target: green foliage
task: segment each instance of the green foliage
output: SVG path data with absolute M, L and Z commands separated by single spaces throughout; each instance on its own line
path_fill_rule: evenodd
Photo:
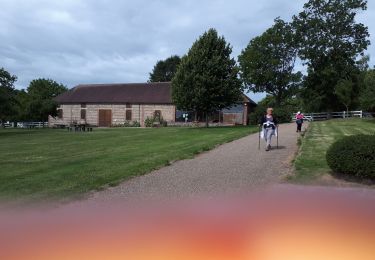
M 278 107 L 276 103 L 275 97 L 271 96 L 268 96 L 259 102 L 254 112 L 250 114 L 250 124 L 254 125 L 259 123 L 260 119 L 265 115 L 267 108 L 271 107 L 274 108 L 274 116 L 278 119 L 279 123 L 291 123 L 293 113 L 295 113 L 300 110 L 300 101 L 296 98 L 291 98 L 283 100 Z
M 375 127 L 374 120 L 352 119 L 345 120 L 337 119 L 339 120 L 318 121 L 310 123 L 305 136 L 302 140 L 302 144 L 300 152 L 295 161 L 294 168 L 295 166 L 295 174 L 289 179 L 296 182 L 322 184 L 322 180 L 325 184 L 330 178 L 321 178 L 331 172 L 330 168 L 327 163 L 326 157 L 326 153 L 330 146 L 336 141 L 348 135 L 354 135 L 363 134 L 374 135 Z M 332 184 L 337 185 L 334 179 Z
M 27 90 L 29 97 L 28 112 L 28 116 L 29 120 L 37 120 L 43 121 L 47 120 L 49 115 L 56 116 L 56 109 L 57 103 L 52 99 L 68 90 L 65 86 L 54 81 L 50 79 L 36 79 L 31 82 Z
M 292 26 L 279 18 L 277 18 L 274 25 L 260 36 L 253 39 L 239 57 L 239 61 L 241 70 L 241 77 L 248 89 L 254 92 L 264 92 L 275 97 L 278 104 L 280 104 L 282 100 L 292 96 L 296 91 L 301 81 L 302 76 L 301 72 L 293 73 L 298 51 Z
M 130 121 L 125 121 L 125 124 L 124 122 L 123 127 L 132 127 L 132 125 Z
M 257 131 L 257 128 L 239 127 L 225 127 L 221 128 L 200 129 L 186 128 L 163 128 L 152 131 L 145 129 L 97 129 L 88 135 L 72 134 L 64 130 L 56 130 L 48 129 L 42 130 L 0 129 L 0 200 L 13 199 L 48 199 L 73 199 L 80 195 L 106 187 L 111 184 L 113 186 L 133 177 L 148 173 L 153 170 L 164 166 L 167 162 L 190 158 L 195 154 L 207 148 L 211 149 L 220 144 L 235 140 Z
M 168 125 L 167 121 L 165 121 L 159 112 L 155 112 L 151 118 L 149 117 L 146 118 L 145 122 L 145 126 L 148 127 L 157 127 L 155 126 L 162 127 L 167 127 Z
M 224 37 L 219 37 L 216 29 L 210 29 L 201 36 L 193 45 L 186 56 L 183 57 L 180 65 L 175 76 L 172 81 L 172 93 L 173 99 L 178 108 L 182 110 L 208 113 L 228 107 L 241 99 L 243 88 L 238 76 L 238 69 L 236 66 L 236 61 L 230 57 L 232 50 L 231 46 L 227 43 Z
M 154 126 L 154 121 L 155 123 L 154 118 L 147 117 L 147 119 L 146 117 L 144 124 L 145 122 L 145 127 L 149 128 Z
M 364 87 L 361 92 L 360 99 L 361 109 L 372 112 L 375 112 L 375 69 L 373 69 L 366 72 L 364 80 Z
M 345 80 L 343 79 L 339 81 L 335 89 L 335 93 L 341 103 L 345 105 L 346 109 L 346 111 L 349 111 L 349 107 L 352 102 L 354 93 L 353 92 L 353 82 L 349 80 Z
M 367 0 L 310 0 L 304 6 L 304 10 L 297 16 L 293 17 L 293 24 L 296 29 L 297 37 L 299 41 L 299 54 L 301 58 L 314 68 L 319 65 L 323 54 L 326 56 L 334 55 L 338 55 L 342 58 L 346 57 L 353 60 L 365 51 L 370 43 L 368 39 L 369 35 L 367 27 L 360 23 L 356 23 L 355 17 L 359 11 L 367 9 Z
M 340 80 L 347 79 L 353 81 L 353 92 L 358 94 L 360 87 L 358 81 L 359 68 L 355 61 L 359 55 L 363 54 L 370 42 L 368 39 L 369 35 L 367 27 L 360 23 L 356 23 L 355 17 L 359 11 L 367 9 L 367 1 L 363 0 L 310 0 L 304 6 L 304 10 L 297 16 L 293 16 L 293 25 L 296 31 L 296 37 L 299 47 L 299 56 L 308 66 L 308 75 L 304 80 L 304 86 L 301 96 L 304 100 L 307 108 L 314 111 L 333 110 L 341 109 L 342 105 L 338 97 L 335 92 L 335 88 Z
M 137 127 L 137 128 L 141 127 L 141 124 L 137 121 L 133 121 L 132 126 L 133 127 Z
M 371 178 L 375 179 L 375 135 L 358 135 L 356 136 L 351 136 L 345 137 L 336 142 L 328 149 L 326 157 L 327 158 L 327 162 L 331 169 L 336 173 L 348 175 L 363 178 Z
M 137 121 L 132 121 L 134 122 L 129 121 L 125 121 L 125 123 L 121 125 L 116 125 L 113 127 L 119 127 L 132 128 L 132 127 L 136 128 L 137 127 L 141 127 L 140 123 Z
M 11 74 L 3 68 L 0 68 L 0 123 L 1 125 L 3 121 L 11 119 L 15 112 L 16 100 L 16 91 L 14 85 L 14 84 L 17 80 L 17 76 Z
M 154 67 L 149 79 L 150 82 L 168 82 L 172 81 L 173 78 L 181 61 L 181 59 L 179 56 L 175 55 L 176 56 L 172 56 L 165 60 L 159 61 L 157 63 Z

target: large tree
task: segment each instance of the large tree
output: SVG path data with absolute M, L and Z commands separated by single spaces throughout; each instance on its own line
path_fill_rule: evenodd
M 3 121 L 11 119 L 14 115 L 15 111 L 16 98 L 16 93 L 15 89 L 14 84 L 17 80 L 17 76 L 11 74 L 3 68 L 0 68 L 0 124 L 3 125 Z
M 311 110 L 330 110 L 341 109 L 342 105 L 337 95 L 336 86 L 340 86 L 339 81 L 344 79 L 354 81 L 353 91 L 358 93 L 359 85 L 355 83 L 358 76 L 359 70 L 356 63 L 357 58 L 363 54 L 369 44 L 368 35 L 369 37 L 368 28 L 362 24 L 356 22 L 355 18 L 358 12 L 367 9 L 367 0 L 310 0 L 304 6 L 304 10 L 297 16 L 293 16 L 293 26 L 295 27 L 297 39 L 299 43 L 299 56 L 308 67 L 308 74 L 304 80 L 304 88 L 302 94 L 304 100 Z
M 236 61 L 231 57 L 232 49 L 230 45 L 226 41 L 224 37 L 219 37 L 216 29 L 210 29 L 201 36 L 193 45 L 186 56 L 183 57 L 180 65 L 172 82 L 173 90 L 173 99 L 179 109 L 188 110 L 205 113 L 207 127 L 208 125 L 208 113 L 228 107 L 241 100 L 241 95 L 243 90 L 241 82 L 238 77 L 238 69 L 236 66 Z
M 355 94 L 353 91 L 353 82 L 350 80 L 343 79 L 339 81 L 335 88 L 335 93 L 338 98 L 338 99 L 345 107 L 348 114 L 349 110 L 349 109 L 353 101 L 353 95 Z
M 153 70 L 150 74 L 149 82 L 170 82 L 173 78 L 177 70 L 177 68 L 181 61 L 181 59 L 179 56 L 175 55 L 170 57 L 165 60 L 158 61 L 156 65 L 154 66 Z
M 375 112 L 375 69 L 372 69 L 367 71 L 365 76 L 364 83 L 364 87 L 361 91 L 360 100 L 361 109 L 372 112 Z
M 50 79 L 37 79 L 32 81 L 31 81 L 29 86 L 27 90 L 29 97 L 28 112 L 28 116 L 29 120 L 34 120 L 43 121 L 47 120 L 49 115 L 56 115 L 56 103 L 54 100 L 55 97 L 64 92 L 68 89 L 63 85 L 56 82 Z
M 261 35 L 252 39 L 247 47 L 239 57 L 239 61 L 241 70 L 241 77 L 248 89 L 254 92 L 264 92 L 275 97 L 276 105 L 280 105 L 283 99 L 293 96 L 301 80 L 302 74 L 299 72 L 294 72 L 294 69 L 297 56 L 297 49 L 294 32 L 292 26 L 279 18 L 277 18 L 274 25 Z

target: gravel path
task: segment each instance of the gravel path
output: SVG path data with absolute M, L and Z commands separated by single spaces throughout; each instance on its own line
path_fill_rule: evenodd
M 288 124 L 280 126 L 279 149 L 274 148 L 271 152 L 264 151 L 264 144 L 262 139 L 262 147 L 260 151 L 258 149 L 258 134 L 254 134 L 233 142 L 225 144 L 211 151 L 199 155 L 193 159 L 179 161 L 167 167 L 154 171 L 149 174 L 131 179 L 119 185 L 119 186 L 95 193 L 89 197 L 89 201 L 93 201 L 122 200 L 132 198 L 187 198 L 202 195 L 215 195 L 250 191 L 280 182 L 283 176 L 290 171 L 290 164 L 297 150 L 297 139 L 298 135 L 295 131 L 295 124 Z M 272 141 L 276 147 L 276 138 Z

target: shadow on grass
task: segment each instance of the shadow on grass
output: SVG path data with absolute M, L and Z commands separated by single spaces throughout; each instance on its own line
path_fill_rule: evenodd
M 0 137 L 6 137 L 22 135 L 27 135 L 37 132 L 34 130 L 23 130 L 15 131 L 11 131 L 3 130 L 5 131 L 0 131 Z
M 348 182 L 360 184 L 368 186 L 371 186 L 375 185 L 375 179 L 366 178 L 362 178 L 360 177 L 347 174 L 337 173 L 331 171 L 331 172 L 328 173 L 331 174 L 334 178 Z

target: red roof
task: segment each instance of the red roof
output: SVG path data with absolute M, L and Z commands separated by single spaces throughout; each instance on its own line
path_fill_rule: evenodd
M 125 84 L 97 84 L 79 85 L 68 91 L 60 95 L 55 99 L 58 103 L 63 104 L 95 103 L 102 103 L 111 104 L 120 103 L 153 104 L 172 104 L 171 85 L 170 81 L 163 83 L 147 83 Z
M 122 104 L 126 103 L 139 104 L 173 104 L 172 99 L 172 87 L 171 82 L 164 82 L 160 83 L 141 83 L 119 84 L 91 84 L 79 85 L 64 93 L 54 99 L 60 104 L 73 104 L 90 103 L 113 104 Z M 247 102 L 255 105 L 257 104 L 244 94 L 243 95 L 243 102 Z

